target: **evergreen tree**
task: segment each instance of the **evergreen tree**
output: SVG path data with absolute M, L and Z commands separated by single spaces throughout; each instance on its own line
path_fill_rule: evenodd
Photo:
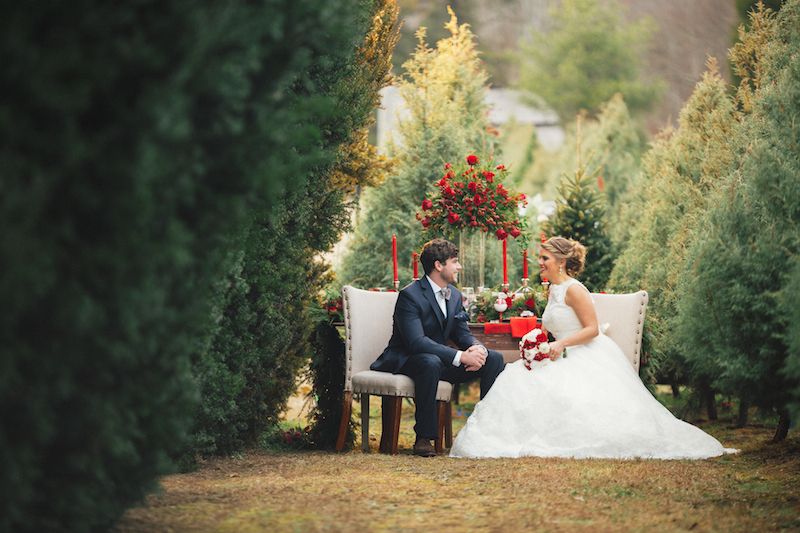
M 398 255 L 400 259 L 401 279 L 411 279 L 411 266 L 407 260 L 420 244 L 421 228 L 415 216 L 429 187 L 442 176 L 444 162 L 465 157 L 467 153 L 492 154 L 495 140 L 487 133 L 487 111 L 484 101 L 487 78 L 476 49 L 474 39 L 468 25 L 459 25 L 455 15 L 450 9 L 450 20 L 446 26 L 450 36 L 439 41 L 433 49 L 426 45 L 424 28 L 418 32 L 418 46 L 413 56 L 404 66 L 405 74 L 398 84 L 409 114 L 399 124 L 400 138 L 392 151 L 399 161 L 396 174 L 391 176 L 379 187 L 369 190 L 364 196 L 364 211 L 338 272 L 340 281 L 364 287 L 392 285 L 392 274 L 389 243 L 393 233 L 398 235 Z
M 379 91 L 388 80 L 391 54 L 397 35 L 397 10 L 394 0 L 362 1 L 362 10 L 350 25 L 361 30 L 361 45 L 346 56 L 334 57 L 311 73 L 315 91 L 336 101 L 337 116 L 330 118 L 320 116 L 322 133 L 320 144 L 332 157 L 329 165 L 320 164 L 312 169 L 313 177 L 301 186 L 286 192 L 272 206 L 260 205 L 243 243 L 240 261 L 235 264 L 219 308 L 219 326 L 194 369 L 203 389 L 203 401 L 194 430 L 195 440 L 187 453 L 229 453 L 254 442 L 262 432 L 275 423 L 294 387 L 297 374 L 311 351 L 309 341 L 315 328 L 308 307 L 316 305 L 317 295 L 328 281 L 327 268 L 318 255 L 332 248 L 348 225 L 347 193 L 352 193 L 356 187 L 380 179 L 384 161 L 370 162 L 375 151 L 367 144 L 364 133 L 378 104 Z
M 753 32 L 768 31 L 768 50 L 757 70 L 752 97 L 752 113 L 746 115 L 731 142 L 739 147 L 738 164 L 703 221 L 704 239 L 695 241 L 686 269 L 697 279 L 686 290 L 680 311 L 681 336 L 686 346 L 690 345 L 698 329 L 695 323 L 712 312 L 714 320 L 702 332 L 712 353 L 716 369 L 715 382 L 722 390 L 738 391 L 759 407 L 777 409 L 780 419 L 774 440 L 784 439 L 789 427 L 788 405 L 800 382 L 797 372 L 794 332 L 787 319 L 795 305 L 796 258 L 800 249 L 800 161 L 797 148 L 800 132 L 798 125 L 800 71 L 800 2 L 793 0 L 784 4 L 773 26 L 763 20 L 751 25 Z M 756 13 L 753 17 L 770 19 L 770 11 Z
M 535 174 L 539 179 L 528 185 L 534 188 L 548 189 L 556 186 L 563 175 L 574 171 L 580 159 L 591 173 L 597 175 L 598 185 L 603 191 L 606 199 L 609 233 L 614 244 L 620 244 L 624 236 L 624 226 L 619 222 L 623 208 L 627 203 L 626 195 L 631 183 L 636 180 L 641 168 L 641 157 L 645 149 L 644 136 L 630 114 L 622 94 L 615 94 L 609 101 L 602 105 L 599 115 L 593 119 L 581 120 L 581 134 L 579 143 L 574 126 L 567 136 L 563 145 L 553 157 L 544 154 L 536 168 Z
M 793 260 L 794 264 L 789 272 L 779 300 L 780 305 L 785 314 L 786 327 L 785 340 L 788 351 L 785 366 L 783 371 L 788 379 L 795 384 L 791 392 L 791 400 L 789 405 L 790 415 L 793 421 L 800 419 L 800 386 L 796 385 L 800 382 L 800 308 L 797 304 L 796 297 L 800 292 L 800 260 L 796 255 Z
M 309 416 L 312 441 L 317 448 L 331 449 L 335 446 L 342 410 L 344 393 L 342 385 L 346 362 L 344 344 L 339 334 L 329 322 L 326 312 L 324 317 L 311 317 L 315 324 L 310 340 L 310 346 L 312 354 L 308 376 L 313 383 L 314 407 Z M 378 91 L 391 82 L 390 68 L 395 46 L 399 38 L 398 19 L 399 10 L 395 0 L 376 0 L 373 9 L 372 26 L 357 54 L 360 76 L 350 78 L 352 82 L 371 98 L 369 109 L 375 109 L 378 104 Z M 365 126 L 346 147 L 337 165 L 331 173 L 329 187 L 332 191 L 343 190 L 347 193 L 355 192 L 363 187 L 379 185 L 394 165 L 394 161 L 378 154 L 375 147 L 369 144 L 367 138 L 368 130 L 374 121 L 374 113 L 365 120 Z M 326 269 L 325 275 L 315 277 L 317 287 L 333 284 L 333 273 Z M 351 422 L 345 443 L 352 444 L 354 434 Z
M 209 333 L 214 288 L 237 256 L 233 248 L 250 219 L 250 207 L 257 202 L 277 204 L 282 191 L 302 189 L 313 169 L 330 163 L 336 153 L 320 145 L 325 126 L 341 117 L 335 99 L 316 90 L 312 73 L 353 54 L 358 39 L 354 3 L 271 0 L 257 3 L 175 2 L 147 1 L 125 4 L 80 0 L 68 4 L 50 2 L 8 6 L 0 23 L 4 107 L 0 117 L 3 237 L 0 241 L 0 288 L 5 306 L 0 325 L 4 357 L 0 358 L 0 482 L 5 496 L 0 504 L 0 531 L 107 530 L 128 505 L 139 501 L 169 467 L 169 453 L 182 444 L 198 392 L 190 371 L 191 354 L 201 351 Z
M 698 216 L 708 208 L 708 196 L 719 184 L 722 177 L 730 170 L 734 157 L 729 141 L 736 122 L 735 105 L 728 96 L 725 84 L 712 61 L 707 72 L 697 86 L 681 113 L 677 130 L 663 134 L 644 157 L 640 184 L 621 215 L 620 223 L 628 235 L 621 241 L 627 244 L 618 258 L 608 285 L 614 291 L 647 290 L 650 296 L 646 325 L 652 336 L 651 354 L 647 370 L 649 379 L 674 382 L 686 376 L 685 360 L 672 331 L 672 322 L 677 312 L 676 290 L 682 281 L 681 272 L 686 248 L 690 243 Z M 709 374 L 699 373 L 696 381 L 704 386 Z
M 614 260 L 611 242 L 606 231 L 604 201 L 596 187 L 596 179 L 588 174 L 585 167 L 580 162 L 574 176 L 565 176 L 559 188 L 555 217 L 544 225 L 545 236 L 554 236 L 558 235 L 579 241 L 587 248 L 586 267 L 580 278 L 589 290 L 595 292 L 604 289 L 612 268 Z
M 622 93 L 633 110 L 645 109 L 654 101 L 660 89 L 660 85 L 643 80 L 639 72 L 651 27 L 646 20 L 631 25 L 625 21 L 621 6 L 617 1 L 581 0 L 565 0 L 554 5 L 550 14 L 551 28 L 546 33 L 536 34 L 522 46 L 521 87 L 543 100 L 556 111 L 564 122 L 569 121 L 582 109 L 593 115 L 599 111 L 601 104 L 609 100 L 616 93 Z

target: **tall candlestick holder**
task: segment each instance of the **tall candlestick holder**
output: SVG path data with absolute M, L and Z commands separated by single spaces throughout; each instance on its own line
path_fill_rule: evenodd
M 529 278 L 522 278 L 521 281 L 522 285 L 515 291 L 514 290 L 514 295 L 523 294 L 527 291 L 530 290 L 529 283 Z

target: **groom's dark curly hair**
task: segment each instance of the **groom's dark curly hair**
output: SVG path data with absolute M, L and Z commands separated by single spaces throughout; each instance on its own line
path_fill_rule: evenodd
M 435 261 L 438 261 L 444 265 L 449 258 L 458 258 L 459 249 L 451 242 L 441 238 L 436 238 L 424 244 L 420 258 L 425 274 L 429 275 L 434 268 Z

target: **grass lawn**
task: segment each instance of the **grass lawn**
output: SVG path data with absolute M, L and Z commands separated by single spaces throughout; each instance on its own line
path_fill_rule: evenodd
M 254 449 L 235 457 L 208 460 L 194 473 L 164 476 L 161 491 L 148 497 L 143 506 L 129 510 L 116 527 L 118 531 L 262 531 L 383 530 L 518 530 L 522 528 L 546 530 L 696 530 L 737 531 L 800 530 L 800 437 L 794 435 L 778 445 L 766 445 L 774 430 L 773 424 L 755 423 L 743 429 L 732 429 L 724 410 L 718 423 L 697 423 L 727 446 L 742 449 L 740 454 L 702 461 L 637 461 L 542 459 L 538 458 L 458 460 L 443 456 L 427 459 L 411 456 L 413 405 L 404 404 L 400 456 L 376 454 L 380 428 L 380 399 L 372 398 L 370 436 L 372 453 L 364 454 L 358 450 L 342 454 Z M 458 431 L 474 404 L 476 392 L 472 387 L 454 412 L 454 430 Z M 354 402 L 354 417 L 358 418 L 358 402 Z

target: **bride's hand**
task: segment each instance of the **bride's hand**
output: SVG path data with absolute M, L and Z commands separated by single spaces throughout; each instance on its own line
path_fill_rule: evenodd
M 557 360 L 562 355 L 565 348 L 561 342 L 562 341 L 556 341 L 550 344 L 550 349 L 549 356 L 552 361 Z

